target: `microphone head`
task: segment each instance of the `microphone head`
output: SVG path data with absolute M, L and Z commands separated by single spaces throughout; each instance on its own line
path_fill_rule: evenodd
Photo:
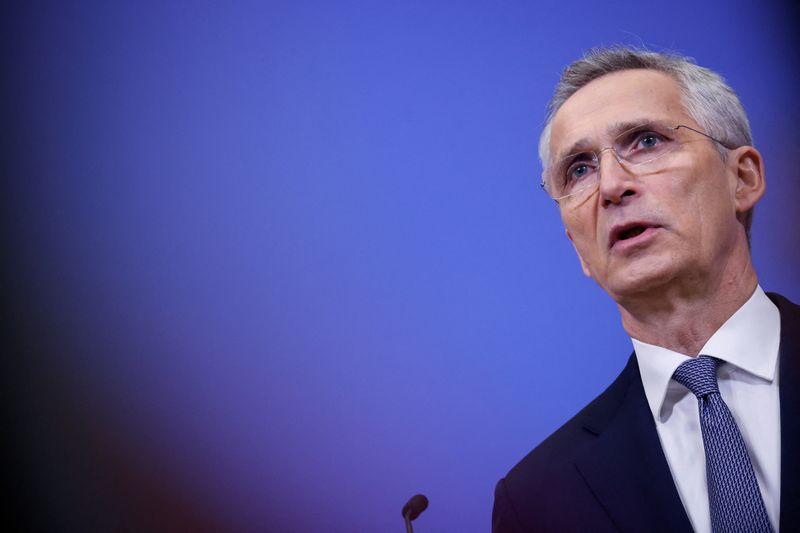
M 416 519 L 428 506 L 428 500 L 426 496 L 421 494 L 413 495 L 402 509 L 402 516 L 412 520 Z

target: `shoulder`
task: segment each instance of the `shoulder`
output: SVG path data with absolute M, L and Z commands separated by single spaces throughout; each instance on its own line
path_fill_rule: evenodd
M 772 292 L 768 292 L 767 295 L 776 306 L 781 314 L 782 320 L 796 321 L 800 322 L 800 307 L 796 304 L 780 294 Z
M 515 516 L 517 520 L 526 523 L 525 517 L 519 515 L 536 514 L 538 521 L 549 513 L 579 508 L 579 499 L 592 497 L 574 463 L 595 440 L 600 432 L 615 416 L 630 390 L 634 380 L 640 380 L 635 354 L 631 356 L 626 366 L 608 388 L 517 463 L 498 484 L 495 493 L 495 507 L 493 520 L 497 522 L 503 516 Z
M 593 441 L 601 430 L 614 416 L 627 395 L 631 384 L 636 379 L 640 379 L 635 356 L 631 355 L 626 366 L 617 378 L 597 397 L 529 453 L 508 472 L 506 480 L 520 481 L 536 474 L 548 476 L 555 475 L 568 463 L 578 456 L 586 444 Z

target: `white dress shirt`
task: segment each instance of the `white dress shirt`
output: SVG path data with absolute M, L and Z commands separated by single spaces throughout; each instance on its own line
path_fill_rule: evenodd
M 717 371 L 720 394 L 731 411 L 741 432 L 750 457 L 772 527 L 777 533 L 780 513 L 780 439 L 778 361 L 780 334 L 780 313 L 758 285 L 752 297 L 718 329 L 699 352 L 723 360 Z M 699 533 L 711 532 L 710 514 L 706 476 L 705 456 L 698 413 L 698 400 L 688 389 L 671 379 L 676 368 L 690 357 L 671 350 L 632 339 L 647 399 L 655 421 L 659 438 L 680 497 L 694 530 Z

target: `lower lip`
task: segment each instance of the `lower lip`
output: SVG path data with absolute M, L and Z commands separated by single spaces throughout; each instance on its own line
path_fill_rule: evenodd
M 617 240 L 611 248 L 616 251 L 626 251 L 649 243 L 661 229 L 658 227 L 649 227 L 638 235 L 634 237 L 623 240 Z

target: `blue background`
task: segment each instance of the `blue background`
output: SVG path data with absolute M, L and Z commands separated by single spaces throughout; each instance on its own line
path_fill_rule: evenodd
M 284 2 L 55 2 L 3 7 L 3 203 L 6 322 L 14 332 L 5 362 L 19 520 L 63 529 L 105 528 L 306 531 L 403 531 L 400 507 L 415 492 L 425 492 L 432 504 L 416 523 L 416 531 L 488 531 L 495 482 L 522 456 L 604 388 L 623 367 L 631 349 L 611 299 L 582 274 L 552 201 L 539 189 L 536 149 L 546 103 L 561 70 L 590 47 L 621 42 L 677 50 L 722 73 L 741 96 L 766 163 L 768 192 L 756 211 L 752 250 L 762 286 L 800 300 L 797 70 L 796 20 L 787 5 L 767 2 Z

